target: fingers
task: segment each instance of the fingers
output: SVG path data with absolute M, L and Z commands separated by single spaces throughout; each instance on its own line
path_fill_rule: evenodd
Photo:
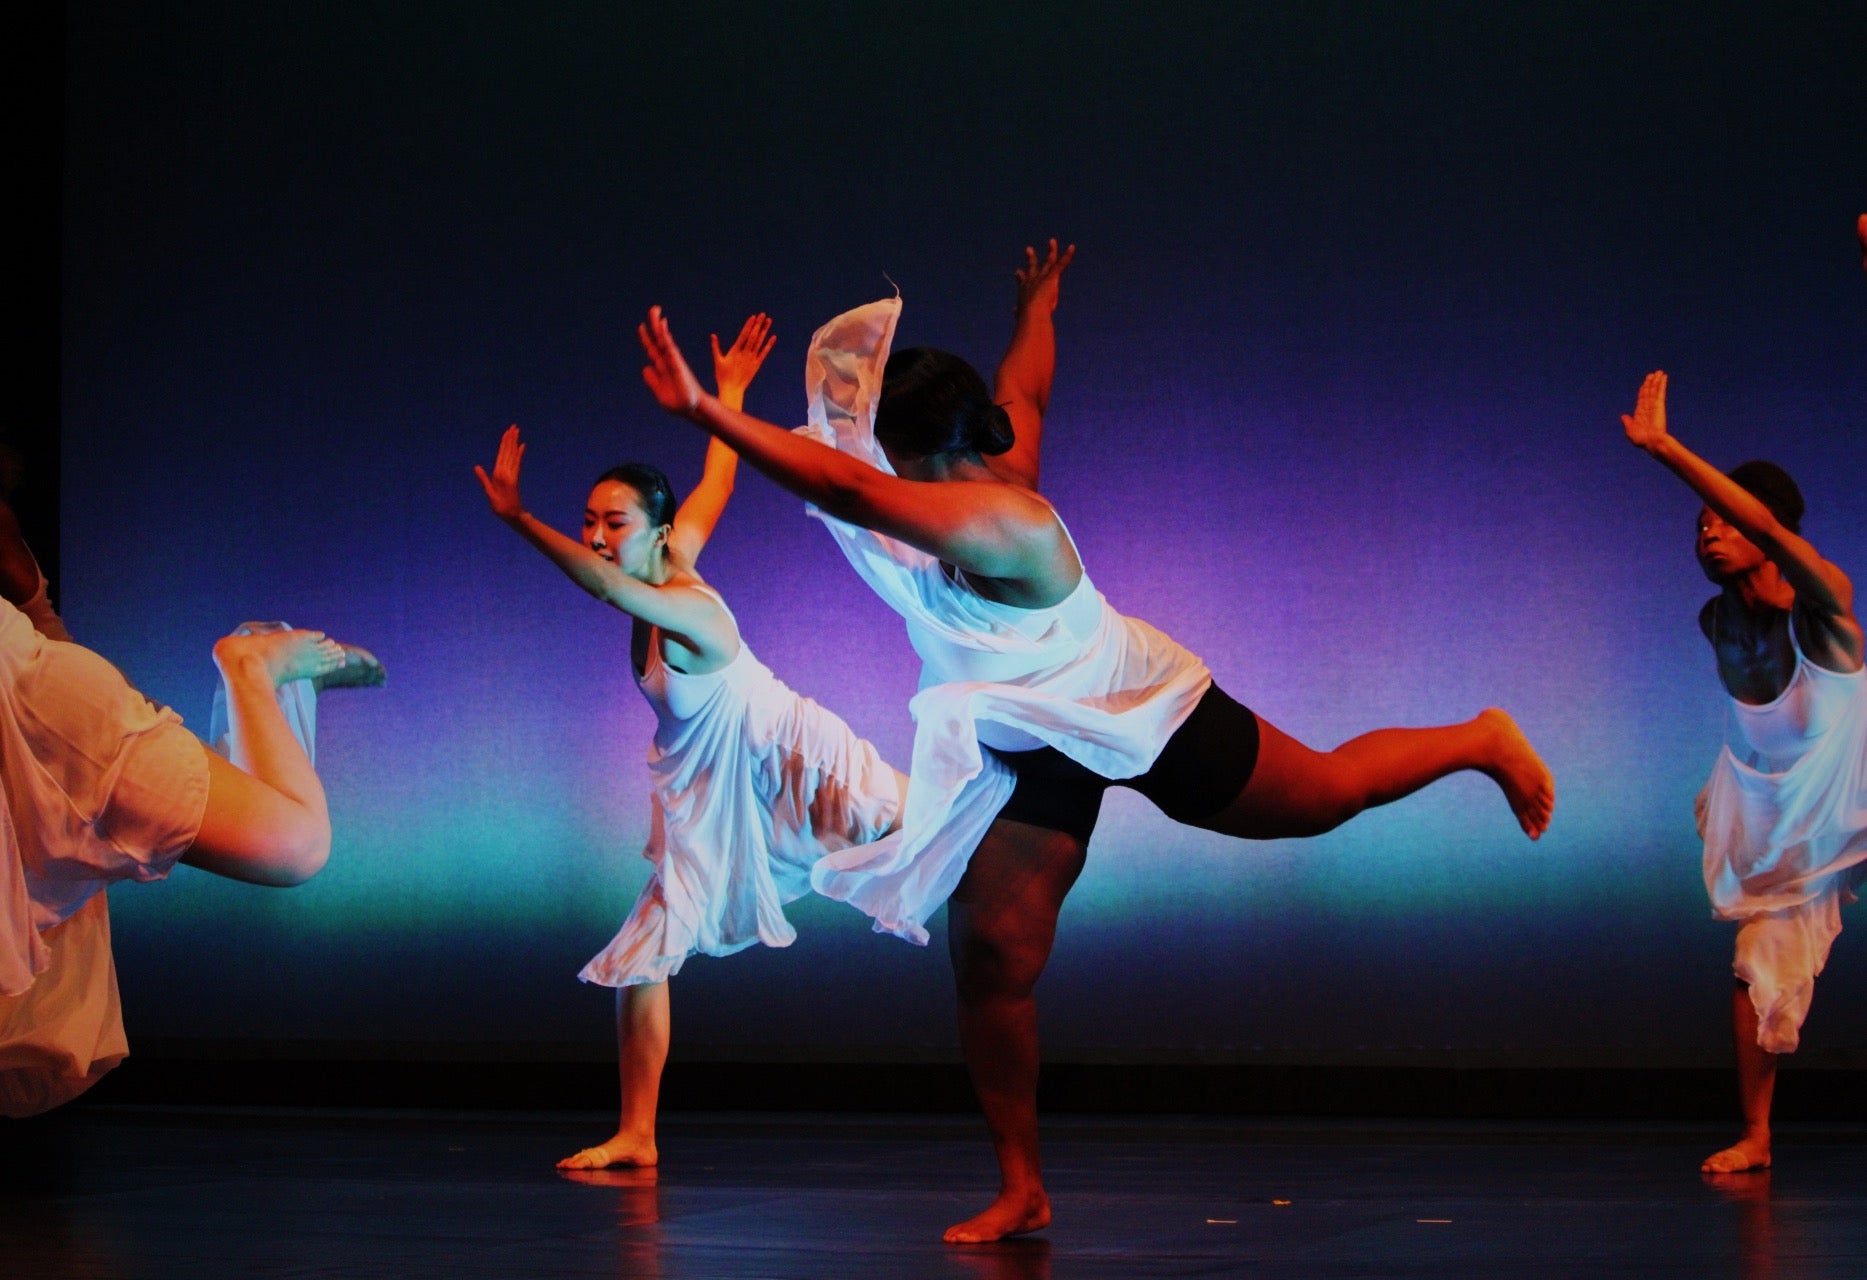
M 1021 284 L 1056 277 L 1070 264 L 1077 247 L 1072 243 L 1059 253 L 1057 240 L 1053 237 L 1048 240 L 1046 253 L 1041 263 L 1035 249 L 1028 245 L 1025 249 L 1025 264 L 1014 273 Z
M 726 359 L 726 353 L 722 351 L 717 334 L 710 334 L 712 356 L 716 364 L 723 363 Z M 735 342 L 734 346 L 736 350 L 739 344 Z

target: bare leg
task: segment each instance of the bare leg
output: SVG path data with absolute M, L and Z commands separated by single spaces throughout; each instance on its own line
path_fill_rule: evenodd
M 214 657 L 226 685 L 231 763 L 203 747 L 209 766 L 209 792 L 200 832 L 183 861 L 211 872 L 256 883 L 280 886 L 300 884 L 321 869 L 328 857 L 331 837 L 326 797 L 314 769 L 279 708 L 274 692 L 279 685 L 324 674 L 342 664 L 342 648 L 318 631 L 289 631 L 261 635 L 227 636 L 215 644 Z
M 1757 1042 L 1758 1018 L 1746 984 L 1739 981 L 1733 990 L 1732 1019 L 1740 1099 L 1745 1130 L 1737 1143 L 1708 1157 L 1701 1166 L 1701 1172 L 1722 1173 L 1770 1167 L 1772 1162 L 1770 1118 L 1778 1055 L 1762 1048 Z
M 1553 776 L 1506 712 L 1492 708 L 1463 724 L 1421 729 L 1383 729 L 1357 737 L 1329 752 L 1315 752 L 1260 718 L 1260 755 L 1251 779 L 1233 804 L 1202 826 L 1227 834 L 1257 839 L 1315 835 L 1332 829 L 1369 808 L 1391 803 L 1453 773 L 1468 770 L 1482 771 L 1498 784 L 1524 832 L 1535 840 L 1547 829 L 1554 806 Z
M 621 1102 L 618 1132 L 600 1145 L 584 1149 L 558 1162 L 557 1168 L 570 1170 L 606 1168 L 613 1165 L 654 1166 L 658 1160 L 655 1133 L 659 1088 L 669 1049 L 671 1017 L 668 983 L 662 982 L 633 985 L 617 989 L 617 1032 Z
M 1003 819 L 993 824 L 948 905 L 949 950 L 956 977 L 962 1045 L 975 1090 L 991 1133 L 1002 1177 L 999 1195 L 983 1213 L 947 1229 L 944 1238 L 949 1243 L 985 1242 L 1041 1229 L 1050 1223 L 1050 1206 L 1042 1181 L 1036 1106 L 1039 1057 L 1035 985 L 1051 953 L 1060 906 L 1084 865 L 1085 847 L 1069 835 Z

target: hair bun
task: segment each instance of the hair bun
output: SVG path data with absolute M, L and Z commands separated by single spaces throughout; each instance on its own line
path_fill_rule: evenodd
M 980 408 L 973 421 L 970 433 L 972 446 L 979 454 L 987 456 L 1003 454 L 1010 449 L 1015 439 L 1015 432 L 1008 413 L 1003 406 L 996 404 L 986 404 Z

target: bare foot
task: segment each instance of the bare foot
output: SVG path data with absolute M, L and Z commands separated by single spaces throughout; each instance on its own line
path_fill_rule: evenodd
M 258 634 L 235 634 L 223 637 L 213 647 L 214 660 L 224 673 L 232 666 L 257 661 L 274 687 L 300 679 L 314 679 L 336 670 L 344 664 L 343 647 L 320 631 L 287 630 Z
M 1553 775 L 1511 717 L 1501 709 L 1491 708 L 1481 713 L 1477 719 L 1496 736 L 1491 763 L 1484 771 L 1501 787 L 1525 834 L 1535 841 L 1548 829 L 1553 812 L 1555 793 Z
M 990 1242 L 1043 1229 L 1051 1223 L 1051 1211 L 1047 1195 L 1040 1189 L 1028 1195 L 1003 1192 L 986 1211 L 966 1221 L 947 1228 L 943 1237 L 946 1243 L 954 1244 Z
M 602 1144 L 583 1149 L 557 1162 L 556 1167 L 561 1170 L 594 1170 L 618 1166 L 642 1168 L 651 1167 L 658 1163 L 658 1153 L 652 1136 L 645 1138 L 627 1133 L 620 1132 Z
M 1772 1163 L 1770 1139 L 1768 1135 L 1745 1137 L 1735 1144 L 1708 1157 L 1701 1165 L 1701 1173 L 1733 1173 L 1756 1169 L 1768 1169 Z
M 343 688 L 381 687 L 386 683 L 386 672 L 381 662 L 369 651 L 359 646 L 341 643 L 344 662 L 338 669 L 314 679 L 314 685 L 318 691 Z

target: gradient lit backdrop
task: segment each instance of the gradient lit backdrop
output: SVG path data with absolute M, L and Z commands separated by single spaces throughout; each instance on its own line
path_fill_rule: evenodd
M 786 425 L 801 419 L 801 352 L 817 322 L 902 286 L 902 339 L 997 360 L 1021 246 L 1053 233 L 1081 246 L 1064 288 L 1045 482 L 1111 602 L 1172 632 L 1266 718 L 1319 747 L 1385 723 L 1434 723 L 1504 704 L 1546 752 L 1561 788 L 1555 828 L 1530 846 L 1486 781 L 1459 778 L 1316 841 L 1246 845 L 1176 828 L 1130 795 L 1113 795 L 1042 992 L 1048 1053 L 1074 1059 L 1692 1063 L 1724 1060 L 1730 929 L 1707 918 L 1690 805 L 1716 751 L 1723 704 L 1694 613 L 1709 591 L 1690 557 L 1694 499 L 1622 440 L 1618 418 L 1649 368 L 1669 370 L 1675 431 L 1719 465 L 1770 455 L 1802 479 L 1815 544 L 1867 579 L 1867 292 L 1850 231 L 1867 198 L 1867 12 L 1857 6 L 1495 5 L 768 5 L 70 5 L 65 200 L 63 607 L 73 632 L 194 723 L 206 723 L 212 638 L 244 618 L 284 618 L 371 646 L 390 668 L 388 689 L 326 698 L 319 747 L 338 834 L 331 868 L 288 895 L 181 873 L 111 894 L 131 1035 L 542 1057 L 607 1053 L 610 999 L 572 976 L 618 925 L 644 878 L 648 714 L 627 677 L 627 621 L 587 599 L 489 515 L 471 472 L 513 420 L 528 431 L 527 505 L 569 529 L 597 471 L 639 457 L 692 484 L 704 441 L 652 409 L 631 330 L 649 302 L 665 303 L 691 356 L 763 308 L 781 337 L 748 407 Z M 956 1054 L 944 948 L 910 949 L 835 904 L 799 903 L 795 948 L 691 963 L 676 984 L 678 1052 L 698 1057 L 943 1058 Z M 748 474 L 703 563 L 763 660 L 904 761 L 915 669 L 902 632 L 788 495 Z M 1855 913 L 1823 980 L 1804 1042 L 1815 1061 L 1867 1061 L 1867 929 Z

